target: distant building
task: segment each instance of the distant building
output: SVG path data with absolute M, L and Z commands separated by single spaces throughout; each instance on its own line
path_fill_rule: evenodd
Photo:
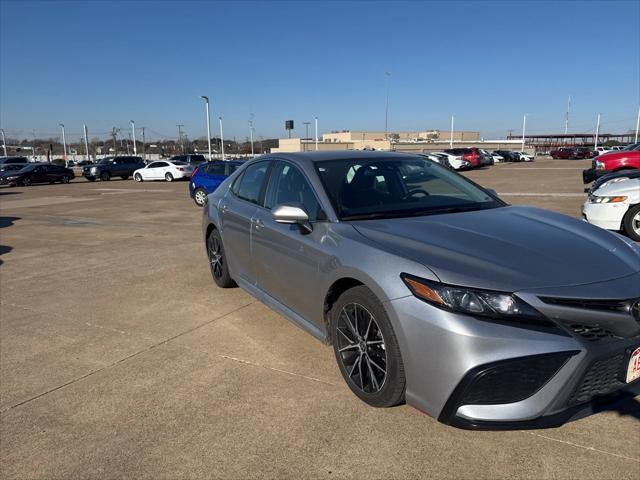
M 451 138 L 451 131 L 429 130 L 431 131 L 413 131 L 391 132 L 387 134 L 383 132 L 348 131 L 334 132 L 323 134 L 322 139 L 327 142 L 347 142 L 384 141 L 388 140 L 392 142 L 422 142 L 449 141 Z M 476 131 L 453 131 L 453 141 L 457 142 L 480 141 L 480 132 Z

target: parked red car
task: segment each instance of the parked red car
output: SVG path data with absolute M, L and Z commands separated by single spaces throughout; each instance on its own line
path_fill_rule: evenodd
M 476 168 L 483 165 L 482 161 L 483 157 L 481 153 L 478 148 L 473 147 L 471 148 L 460 148 L 446 149 L 445 152 L 446 153 L 458 156 L 462 156 L 463 160 L 467 161 L 471 164 L 472 168 Z
M 550 154 L 553 159 L 579 159 L 590 158 L 594 156 L 594 152 L 588 148 L 584 147 L 579 147 L 575 148 L 571 147 L 562 147 L 558 149 L 551 151 Z
M 588 183 L 607 173 L 627 170 L 640 169 L 640 144 L 634 144 L 624 150 L 606 153 L 595 158 L 592 163 L 592 168 L 583 171 L 583 179 L 584 183 Z

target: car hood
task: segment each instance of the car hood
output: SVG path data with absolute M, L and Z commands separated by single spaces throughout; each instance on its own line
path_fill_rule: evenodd
M 640 199 L 640 178 L 632 178 L 601 186 L 593 192 L 593 195 L 600 196 L 627 196 L 632 203 L 637 203 Z
M 624 277 L 640 271 L 640 247 L 598 227 L 557 213 L 530 207 L 511 206 L 487 210 L 409 218 L 356 221 L 351 223 L 357 231 L 389 251 L 422 264 L 434 272 L 443 283 L 505 291 L 515 291 L 533 288 L 587 284 Z

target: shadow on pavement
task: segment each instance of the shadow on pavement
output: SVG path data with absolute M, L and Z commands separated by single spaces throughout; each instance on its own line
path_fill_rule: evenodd
M 9 227 L 14 225 L 15 221 L 20 219 L 20 217 L 4 216 L 0 216 L 0 228 L 4 228 Z M 5 254 L 13 250 L 13 247 L 5 245 L 0 245 L 0 256 Z M 1 259 L 0 261 L 0 266 L 4 263 Z

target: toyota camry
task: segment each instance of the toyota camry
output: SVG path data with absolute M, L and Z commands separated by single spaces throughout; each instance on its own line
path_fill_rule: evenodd
M 640 392 L 640 248 L 632 241 L 579 220 L 538 208 L 508 205 L 492 192 L 435 163 L 415 155 L 377 152 L 314 152 L 266 155 L 246 163 L 209 195 L 203 209 L 203 234 L 213 280 L 221 288 L 239 286 L 312 335 L 332 346 L 339 370 L 353 393 L 371 406 L 388 407 L 405 402 L 447 424 L 465 428 L 531 428 L 558 425 L 592 410 L 597 403 Z

